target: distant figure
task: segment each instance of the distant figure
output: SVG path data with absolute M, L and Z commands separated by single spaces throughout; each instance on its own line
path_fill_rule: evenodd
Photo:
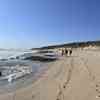
M 65 49 L 65 54 L 68 55 L 68 51 L 69 50 Z
M 64 50 L 62 48 L 62 57 L 64 54 Z
M 70 57 L 72 54 L 72 50 L 70 50 L 69 53 Z
M 0 76 L 2 76 L 2 72 L 0 72 Z

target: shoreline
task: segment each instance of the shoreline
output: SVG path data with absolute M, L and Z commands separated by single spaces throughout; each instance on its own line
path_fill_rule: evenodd
M 49 67 L 46 69 L 42 75 L 42 76 L 40 75 L 38 79 L 32 84 L 24 88 L 19 89 L 12 93 L 4 94 L 0 94 L 0 100 L 68 100 L 97 100 L 98 97 L 99 99 L 99 92 L 98 92 L 100 88 L 99 85 L 100 79 L 99 75 L 100 75 L 99 67 L 100 63 L 99 58 L 100 60 L 100 52 L 96 52 L 86 51 L 76 50 L 78 51 L 73 51 L 73 55 L 69 57 L 63 57 L 60 59 L 52 63 L 50 63 Z
M 51 67 L 50 65 L 54 62 L 45 63 L 46 64 L 40 65 L 40 67 L 37 72 L 33 73 L 29 75 L 26 75 L 26 77 L 25 76 L 15 80 L 14 80 L 14 82 L 10 83 L 9 82 L 4 85 L 3 85 L 3 87 L 0 87 L 0 96 L 2 94 L 12 93 L 12 92 L 15 92 L 16 90 L 18 90 L 18 89 L 22 89 L 24 88 L 27 87 L 32 84 L 33 85 L 34 83 L 37 82 L 39 79 L 41 79 L 47 70 L 49 70 L 49 67 Z M 27 81 L 30 80 L 28 83 L 27 82 L 25 82 L 25 79 L 26 77 L 30 78 L 31 76 L 32 80 L 31 79 L 28 79 L 28 80 L 26 79 Z M 20 83 L 20 86 L 19 83 L 18 83 L 21 80 L 22 82 Z M 5 88 L 4 90 L 3 88 Z M 30 81 L 32 81 L 30 82 Z M 14 84 L 16 84 L 14 85 Z M 32 78 L 33 77 L 33 78 Z M 17 81 L 18 81 L 18 82 Z M 17 83 L 16 82 L 17 82 Z M 17 83 L 18 83 L 18 84 Z M 25 85 L 26 84 L 26 85 Z

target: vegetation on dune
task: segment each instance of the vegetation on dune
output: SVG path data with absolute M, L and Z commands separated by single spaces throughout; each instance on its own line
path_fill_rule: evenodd
M 56 45 L 51 46 L 47 46 L 39 48 L 32 48 L 32 50 L 33 50 L 37 49 L 35 50 L 39 49 L 37 50 L 49 49 L 60 48 L 64 47 L 68 47 L 71 48 L 69 47 L 74 48 L 82 47 L 91 46 L 89 45 L 94 46 L 100 46 L 100 41 L 87 41 L 85 42 L 76 42 L 64 44 Z

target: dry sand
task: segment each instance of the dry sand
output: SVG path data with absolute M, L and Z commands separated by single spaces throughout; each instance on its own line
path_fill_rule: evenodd
M 70 57 L 63 57 L 59 60 L 55 62 L 52 63 L 47 71 L 43 74 L 41 78 L 40 78 L 33 84 L 24 88 L 19 89 L 12 93 L 2 94 L 0 94 L 0 100 L 100 100 L 100 52 L 96 50 L 82 50 L 84 51 L 78 50 L 76 50 L 72 53 L 74 54 Z

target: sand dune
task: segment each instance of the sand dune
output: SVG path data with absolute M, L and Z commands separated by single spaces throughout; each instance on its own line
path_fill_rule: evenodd
M 0 94 L 0 100 L 95 100 L 100 99 L 100 60 L 100 53 L 99 51 L 83 50 L 74 50 L 73 53 L 73 55 L 69 57 L 62 57 L 58 60 L 54 62 L 49 65 L 49 69 L 43 74 L 42 75 L 34 84 L 32 84 L 29 86 L 17 90 L 12 93 Z

